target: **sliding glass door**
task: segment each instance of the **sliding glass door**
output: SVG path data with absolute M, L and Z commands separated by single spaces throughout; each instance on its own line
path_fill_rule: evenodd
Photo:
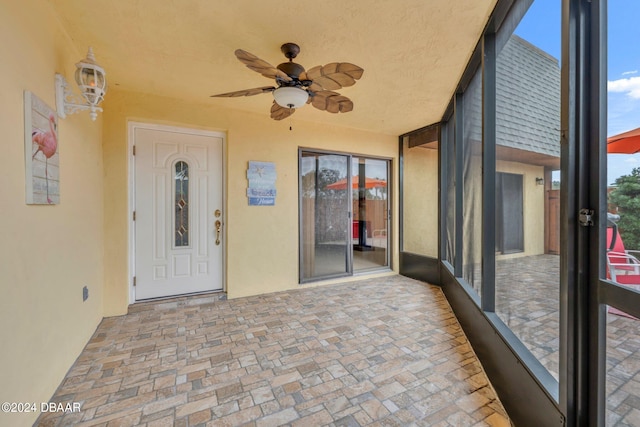
M 388 241 L 388 218 L 389 214 L 387 185 L 389 169 L 388 160 L 357 157 L 348 154 L 300 150 L 299 164 L 300 172 L 300 282 L 351 275 L 351 273 L 389 267 Z

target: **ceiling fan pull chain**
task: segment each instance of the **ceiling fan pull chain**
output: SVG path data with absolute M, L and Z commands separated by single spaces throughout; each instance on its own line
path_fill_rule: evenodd
M 289 130 L 292 131 L 292 117 L 293 111 L 291 111 L 292 109 L 292 107 L 289 107 L 289 108 L 291 115 L 289 115 L 290 122 L 290 126 Z

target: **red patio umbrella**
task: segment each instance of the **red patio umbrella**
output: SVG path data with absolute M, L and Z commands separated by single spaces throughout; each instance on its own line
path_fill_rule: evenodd
M 607 141 L 607 153 L 630 154 L 634 154 L 640 152 L 640 127 L 608 138 Z
M 387 183 L 386 180 L 383 180 L 375 178 L 365 178 L 365 188 L 368 189 L 386 187 Z M 326 189 L 333 190 L 345 190 L 347 187 L 347 180 L 348 179 L 344 178 L 326 186 Z M 359 182 L 357 176 L 352 178 L 352 189 L 357 190 L 359 187 Z

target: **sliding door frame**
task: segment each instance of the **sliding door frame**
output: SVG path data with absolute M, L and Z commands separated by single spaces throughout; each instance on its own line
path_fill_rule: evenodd
M 392 158 L 361 154 L 303 147 L 298 148 L 298 176 L 299 186 L 298 197 L 299 207 L 298 211 L 299 225 L 299 283 L 304 284 L 331 279 L 391 270 L 392 250 L 391 244 L 393 232 L 392 227 L 392 177 Z M 352 222 L 354 218 L 352 180 L 354 172 L 352 166 L 354 158 L 386 161 L 386 169 L 387 191 L 386 198 L 387 204 L 386 221 L 387 225 L 385 259 L 385 265 L 361 270 L 354 271 L 353 236 L 352 225 L 348 227 L 348 240 L 345 260 L 347 272 L 343 273 L 320 276 L 308 278 L 303 277 L 305 259 L 304 254 L 303 203 L 302 163 L 303 153 L 326 155 L 344 156 L 347 160 L 347 187 L 349 204 L 348 205 L 348 221 Z

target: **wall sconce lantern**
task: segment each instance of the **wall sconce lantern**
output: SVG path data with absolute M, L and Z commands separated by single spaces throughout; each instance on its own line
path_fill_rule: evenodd
M 536 184 L 539 185 L 544 185 L 544 178 L 538 177 L 536 177 Z
M 98 106 L 102 101 L 106 92 L 106 84 L 105 72 L 103 68 L 97 64 L 91 47 L 89 47 L 87 57 L 76 64 L 75 80 L 81 92 L 81 97 L 71 91 L 68 87 L 68 83 L 63 75 L 56 74 L 56 107 L 59 118 L 66 118 L 66 114 L 73 114 L 80 111 L 89 110 L 91 119 L 95 121 L 97 117 L 97 112 L 103 112 L 102 108 Z

